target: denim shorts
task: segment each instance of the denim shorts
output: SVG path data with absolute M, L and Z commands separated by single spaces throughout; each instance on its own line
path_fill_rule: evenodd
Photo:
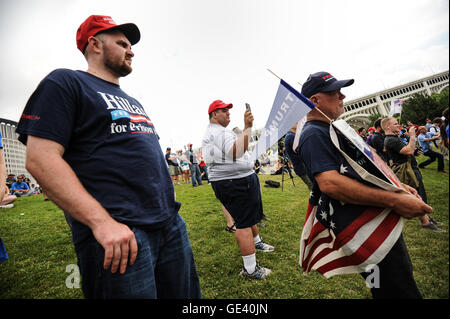
M 161 229 L 148 231 L 135 227 L 131 228 L 135 235 L 138 245 L 138 254 L 135 262 L 132 266 L 128 265 L 124 274 L 120 274 L 118 269 L 113 275 L 110 268 L 105 270 L 103 266 L 104 260 L 104 249 L 93 237 L 75 246 L 80 271 L 82 279 L 82 288 L 85 298 L 118 299 L 154 299 L 158 298 L 183 299 L 196 299 L 201 298 L 199 280 L 189 239 L 186 230 L 185 223 L 178 213 L 169 224 Z
M 263 207 L 261 197 L 260 183 L 257 175 L 254 173 L 246 177 L 237 179 L 232 179 L 213 181 L 211 183 L 216 196 L 228 211 L 235 221 L 237 229 L 241 229 L 251 227 L 260 222 L 263 216 Z

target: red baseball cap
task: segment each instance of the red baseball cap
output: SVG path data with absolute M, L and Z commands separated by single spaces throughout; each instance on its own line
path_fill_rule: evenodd
M 371 127 L 367 130 L 370 131 L 376 131 L 375 127 Z
M 217 100 L 213 102 L 212 102 L 209 107 L 208 111 L 208 115 L 209 114 L 214 111 L 218 109 L 225 108 L 230 108 L 230 110 L 233 106 L 233 104 L 226 104 L 222 101 L 221 100 Z
M 87 45 L 89 38 L 101 32 L 108 30 L 117 30 L 121 31 L 125 35 L 132 45 L 136 44 L 140 39 L 140 32 L 137 26 L 132 23 L 128 23 L 119 25 L 118 26 L 110 16 L 96 15 L 91 15 L 81 24 L 77 31 L 76 36 L 76 41 L 78 49 L 83 53 Z

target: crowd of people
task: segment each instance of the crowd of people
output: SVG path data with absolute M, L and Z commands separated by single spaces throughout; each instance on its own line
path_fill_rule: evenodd
M 193 188 L 202 185 L 205 180 L 209 185 L 208 173 L 208 169 L 203 159 L 201 149 L 196 152 L 193 149 L 193 144 L 189 143 L 188 142 L 186 151 L 183 153 L 182 149 L 172 152 L 171 147 L 167 147 L 165 157 L 173 182 L 179 185 L 181 176 L 186 185 L 192 183 Z
M 141 104 L 121 89 L 119 79 L 131 73 L 134 54 L 131 47 L 140 41 L 140 30 L 132 23 L 118 25 L 108 16 L 91 15 L 81 24 L 76 33 L 77 47 L 87 61 L 88 72 L 57 68 L 43 79 L 26 104 L 17 128 L 19 139 L 27 148 L 27 169 L 45 190 L 47 196 L 64 211 L 70 229 L 82 279 L 82 290 L 85 298 L 162 298 L 201 299 L 200 283 L 186 225 L 179 213 L 181 203 L 176 200 L 174 185 L 180 183 L 180 178 L 196 187 L 203 184 L 202 176 L 210 184 L 226 218 L 228 231 L 233 232 L 242 258 L 241 277 L 260 280 L 270 275 L 272 271 L 257 261 L 256 252 L 275 252 L 275 246 L 263 241 L 257 225 L 265 218 L 259 180 L 248 150 L 254 118 L 248 107 L 243 115 L 244 129 L 238 132 L 227 128 L 233 104 L 215 100 L 209 106 L 205 132 L 199 154 L 194 153 L 192 143 L 186 149 L 173 152 L 169 146 L 164 157 L 154 127 Z M 422 298 L 413 276 L 411 261 L 399 226 L 372 254 L 366 255 L 388 231 L 364 239 L 371 223 L 383 218 L 396 222 L 402 217 L 409 219 L 419 217 L 424 228 L 436 230 L 439 223 L 428 216 L 433 210 L 426 202 L 425 190 L 418 170 L 410 169 L 415 155 L 421 152 L 431 159 L 418 164 L 422 169 L 432 161 L 439 160 L 438 171 L 446 173 L 440 163 L 442 155 L 430 147 L 439 136 L 448 149 L 448 116 L 444 114 L 447 127 L 437 134 L 413 125 L 403 134 L 395 118 L 380 119 L 374 127 L 367 130 L 371 136 L 369 142 L 393 169 L 402 181 L 407 192 L 394 192 L 369 183 L 354 171 L 330 137 L 331 123 L 344 112 L 342 88 L 352 85 L 353 79 L 339 81 L 327 72 L 316 72 L 307 78 L 300 91 L 316 107 L 309 112 L 296 149 L 288 153 L 294 169 L 311 191 L 300 246 L 300 262 L 305 273 L 314 269 L 325 275 L 323 258 L 333 258 L 334 271 L 338 274 L 359 272 L 366 279 L 369 275 L 363 266 L 366 262 L 379 265 L 382 287 L 371 287 L 373 298 Z M 344 137 L 338 135 L 340 145 L 362 167 L 370 164 Z M 31 191 L 23 176 L 19 176 L 8 191 L 12 196 L 25 196 Z M 361 240 L 368 245 L 354 251 L 355 241 Z M 314 243 L 327 240 L 327 249 L 318 252 L 323 246 Z M 288 145 L 293 142 L 294 127 L 286 140 Z M 366 141 L 366 129 L 357 131 Z M 130 168 L 139 177 L 130 179 Z M 66 191 L 60 191 L 62 180 Z M 416 154 L 417 140 L 421 147 Z
M 449 161 L 449 152 L 448 147 L 449 143 L 448 128 L 448 108 L 443 111 L 442 117 L 436 117 L 432 122 L 429 118 L 422 125 L 414 124 L 408 120 L 407 125 L 395 124 L 395 129 L 389 135 L 395 135 L 399 137 L 402 142 L 406 145 L 413 142 L 416 151 L 414 155 L 417 156 L 422 154 L 429 158 L 419 164 L 419 168 L 424 168 L 436 160 L 438 161 L 437 170 L 446 174 L 444 167 L 444 160 Z M 371 146 L 376 149 L 377 153 L 387 162 L 392 160 L 389 156 L 390 153 L 384 148 L 384 142 L 386 134 L 381 126 L 381 118 L 374 122 L 374 126 L 368 128 L 366 134 L 366 130 L 363 126 L 357 129 L 358 134 Z M 413 136 L 413 141 L 409 138 Z
M 426 119 L 422 125 L 414 124 L 408 120 L 406 125 L 400 125 L 395 117 L 380 118 L 375 121 L 373 126 L 366 129 L 362 126 L 355 131 L 372 147 L 380 158 L 386 162 L 400 180 L 403 183 L 416 189 L 422 200 L 426 203 L 428 202 L 426 191 L 420 169 L 425 169 L 426 166 L 437 160 L 437 171 L 441 173 L 448 173 L 444 168 L 444 161 L 449 161 L 449 153 L 448 149 L 449 141 L 449 133 L 448 108 L 443 111 L 442 117 L 436 117 L 433 121 Z M 426 214 L 418 218 L 423 228 L 438 232 L 444 232 L 438 226 L 442 224 Z M 416 157 L 422 154 L 428 158 L 419 163 L 417 162 Z
M 10 208 L 14 207 L 13 202 L 17 200 L 18 197 L 21 197 L 37 195 L 42 193 L 42 190 L 40 186 L 30 182 L 31 180 L 23 174 L 18 175 L 12 174 L 8 174 L 6 181 L 6 185 L 3 198 L 0 202 L 0 208 Z

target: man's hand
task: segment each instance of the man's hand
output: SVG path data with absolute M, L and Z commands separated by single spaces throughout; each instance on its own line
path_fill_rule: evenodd
M 394 205 L 393 210 L 398 214 L 405 218 L 410 219 L 416 217 L 423 216 L 423 215 L 432 213 L 433 209 L 422 200 L 418 195 L 402 193 L 395 193 L 399 196 L 393 201 Z
M 136 260 L 138 248 L 134 234 L 129 227 L 114 220 L 105 209 L 93 196 L 88 193 L 72 169 L 63 158 L 65 147 L 54 141 L 28 135 L 26 168 L 36 179 L 53 202 L 80 222 L 91 228 L 95 238 L 105 250 L 104 266 L 106 270 L 110 266 L 113 273 L 120 267 L 121 275 L 125 272 L 128 262 L 131 266 Z
M 230 154 L 234 160 L 238 158 L 242 157 L 247 150 L 248 149 L 249 139 L 251 135 L 251 129 L 253 125 L 253 121 L 254 119 L 252 113 L 247 109 L 244 114 L 244 129 L 242 133 L 238 135 L 237 139 L 230 151 Z
M 416 189 L 406 184 L 404 184 L 402 183 L 406 190 L 416 197 L 417 198 L 421 200 L 422 200 L 422 199 L 418 193 Z
M 105 250 L 104 269 L 108 269 L 111 265 L 111 272 L 115 273 L 120 265 L 120 274 L 125 273 L 127 265 L 133 265 L 136 259 L 138 251 L 138 246 L 134 234 L 127 225 L 119 223 L 111 218 L 108 222 L 99 224 L 101 225 L 92 229 L 95 238 Z
M 348 177 L 340 174 L 335 169 L 317 174 L 314 176 L 322 192 L 335 199 L 348 203 L 359 205 L 365 205 L 369 206 L 390 208 L 400 215 L 408 219 L 431 213 L 433 209 L 422 200 L 415 190 L 407 188 L 412 194 L 404 192 L 398 193 L 370 187 Z
M 244 130 L 250 128 L 252 128 L 254 119 L 252 113 L 247 109 L 244 114 Z

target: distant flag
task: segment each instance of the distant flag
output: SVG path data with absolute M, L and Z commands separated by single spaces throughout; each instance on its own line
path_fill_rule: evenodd
M 291 87 L 288 83 L 281 79 L 279 87 L 270 113 L 267 121 L 256 146 L 253 150 L 252 159 L 254 161 L 269 148 L 274 144 L 284 135 L 301 119 L 316 106 L 313 103 L 298 91 Z
M 400 236 L 403 228 L 403 218 L 390 209 L 375 207 L 366 207 L 344 203 L 321 195 L 317 186 L 311 192 L 300 243 L 300 264 L 305 274 L 315 269 L 327 278 L 335 275 L 366 272 L 385 257 Z M 392 171 L 379 157 L 374 150 L 364 143 L 363 139 L 343 120 L 333 121 L 330 127 L 330 137 L 334 145 L 346 159 L 341 165 L 339 173 L 354 179 L 361 178 L 383 189 L 399 191 L 402 187 L 401 183 Z M 367 161 L 357 161 L 343 151 L 342 145 L 348 145 L 353 144 L 352 150 L 356 147 L 359 151 L 359 159 L 365 157 Z
M 397 113 L 401 113 L 402 111 L 403 100 L 398 99 L 396 100 L 392 100 L 391 102 L 390 111 L 390 115 L 397 114 Z

